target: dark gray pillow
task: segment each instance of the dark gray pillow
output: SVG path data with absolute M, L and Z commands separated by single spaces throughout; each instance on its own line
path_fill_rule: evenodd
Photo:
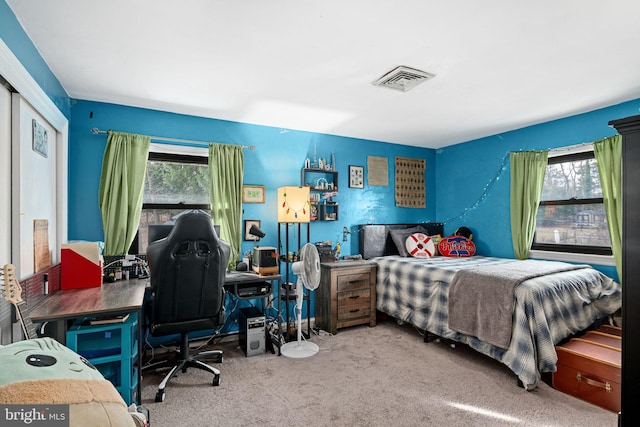
M 399 255 L 403 257 L 408 257 L 409 255 L 405 245 L 406 239 L 410 236 L 415 233 L 423 233 L 428 235 L 427 231 L 424 227 L 420 226 L 416 226 L 411 228 L 401 229 L 394 229 L 389 231 L 391 237 L 397 248 Z

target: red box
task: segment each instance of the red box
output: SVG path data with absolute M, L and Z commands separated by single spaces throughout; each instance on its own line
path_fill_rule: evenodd
M 80 288 L 98 287 L 102 285 L 102 262 L 98 245 L 94 242 L 92 243 L 75 243 L 63 244 L 61 248 L 61 290 Z

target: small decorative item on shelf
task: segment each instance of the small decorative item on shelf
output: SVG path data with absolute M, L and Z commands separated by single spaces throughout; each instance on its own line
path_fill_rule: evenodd
M 313 221 L 317 220 L 318 218 L 318 208 L 317 204 L 311 204 L 310 209 L 310 220 Z
M 318 163 L 316 151 L 316 146 L 314 143 L 314 148 L 313 159 L 312 168 L 318 168 Z
M 318 189 L 328 189 L 328 183 L 327 179 L 323 178 L 318 178 L 316 182 L 316 184 L 315 188 Z

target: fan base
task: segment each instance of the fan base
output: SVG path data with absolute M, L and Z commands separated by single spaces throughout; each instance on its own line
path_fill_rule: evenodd
M 319 347 L 314 343 L 305 341 L 301 342 L 295 341 L 297 342 L 290 342 L 283 345 L 280 349 L 280 354 L 286 357 L 293 358 L 304 358 L 309 357 L 314 355 L 319 352 Z

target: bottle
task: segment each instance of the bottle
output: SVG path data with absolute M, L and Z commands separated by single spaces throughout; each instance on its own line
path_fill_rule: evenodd
M 48 274 L 45 273 L 43 276 L 43 293 L 44 295 L 48 295 L 49 293 L 49 287 Z

